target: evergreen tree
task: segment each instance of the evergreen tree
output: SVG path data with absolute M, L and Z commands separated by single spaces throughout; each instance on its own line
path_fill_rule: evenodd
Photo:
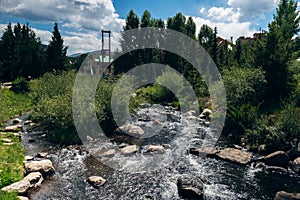
M 41 47 L 41 43 L 39 38 L 35 34 L 29 26 L 28 24 L 21 26 L 19 23 L 13 27 L 9 23 L 1 38 L 0 45 L 0 49 L 1 54 L 0 59 L 0 79 L 4 81 L 11 81 L 21 76 L 28 79 L 28 76 L 34 77 L 38 77 L 43 73 L 44 57 Z
M 196 39 L 195 37 L 196 29 L 196 25 L 192 17 L 189 17 L 186 24 L 186 35 L 190 37 L 195 40 Z
M 2 36 L 0 42 L 0 82 L 9 81 L 13 80 L 14 76 L 14 71 L 16 67 L 16 60 L 17 58 L 15 44 L 15 39 L 11 24 L 12 23 L 9 23 Z
M 149 12 L 150 11 L 145 10 L 142 17 L 141 22 L 141 28 L 146 27 L 150 27 L 152 26 L 151 15 Z
M 285 98 L 288 94 L 290 89 L 288 88 L 289 84 L 290 76 L 288 69 L 288 63 L 292 57 L 293 49 L 293 42 L 292 38 L 299 30 L 299 13 L 297 10 L 297 3 L 293 0 L 281 0 L 275 14 L 274 19 L 269 25 L 269 31 L 267 34 L 266 40 L 256 49 L 256 64 L 262 66 L 266 73 L 267 87 L 266 94 L 266 98 L 267 102 L 278 103 L 281 98 Z M 262 48 L 265 51 L 261 51 Z
M 126 18 L 126 23 L 123 29 L 122 37 L 120 43 L 121 49 L 122 47 L 122 52 L 128 51 L 128 50 L 136 47 L 137 43 L 134 36 L 125 38 L 124 36 L 124 32 L 128 30 L 134 29 L 138 29 L 140 26 L 140 22 L 138 16 L 133 12 L 135 11 L 131 10 L 130 11 Z M 114 63 L 114 73 L 117 74 L 121 73 L 126 72 L 132 68 L 133 67 L 140 64 L 141 63 L 140 52 L 141 51 L 133 51 L 135 52 L 130 52 L 118 58 Z
M 67 51 L 67 47 L 64 46 L 64 42 L 63 38 L 62 38 L 58 28 L 58 24 L 56 22 L 54 25 L 54 29 L 52 33 L 53 34 L 52 39 L 49 43 L 48 47 L 46 51 L 47 67 L 47 71 L 57 70 L 59 71 L 68 69 L 67 68 L 67 55 L 66 57 Z

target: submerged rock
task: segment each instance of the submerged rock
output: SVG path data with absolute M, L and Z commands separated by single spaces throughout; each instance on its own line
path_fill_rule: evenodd
M 190 153 L 194 155 L 196 155 L 202 157 L 206 156 L 209 157 L 214 157 L 218 152 L 216 148 L 214 147 L 202 147 L 200 148 L 194 148 L 190 149 Z
M 27 173 L 34 172 L 39 172 L 43 174 L 44 175 L 49 175 L 51 173 L 55 172 L 55 168 L 53 166 L 52 162 L 50 160 L 46 159 L 46 160 L 37 161 L 33 161 L 27 162 L 25 164 L 25 168 Z
M 271 166 L 277 166 L 287 168 L 287 167 L 289 163 L 289 158 L 288 154 L 283 151 L 277 151 L 273 153 L 266 156 L 264 159 L 265 164 Z
M 93 186 L 95 187 L 99 187 L 105 184 L 106 183 L 106 179 L 103 178 L 99 176 L 92 176 L 88 178 L 87 181 L 89 183 Z
M 282 191 L 278 191 L 280 192 L 277 192 L 275 197 L 274 200 L 300 200 L 300 193 L 289 193 Z
M 184 175 L 179 178 L 178 177 L 177 183 L 178 193 L 181 198 L 186 199 L 193 199 L 202 200 L 204 195 L 203 188 L 204 184 L 202 180 L 200 178 L 192 176 Z
M 284 174 L 288 174 L 288 170 L 286 168 L 275 166 L 267 166 L 266 169 L 266 171 L 271 172 L 275 172 Z
M 232 148 L 227 148 L 222 150 L 216 154 L 217 156 L 218 157 L 224 160 L 226 160 L 243 165 L 245 165 L 251 162 L 252 158 L 252 155 L 250 153 L 244 152 L 244 151 Z
M 291 167 L 293 171 L 300 175 L 300 157 L 297 158 L 293 161 L 291 163 Z
M 126 124 L 116 129 L 115 132 L 120 134 L 124 133 L 134 137 L 142 137 L 144 134 L 144 130 L 138 126 L 131 124 Z
M 131 154 L 137 152 L 138 148 L 137 149 L 137 145 L 129 145 L 131 146 L 127 146 L 120 149 L 120 151 L 121 153 L 126 155 L 127 154 Z

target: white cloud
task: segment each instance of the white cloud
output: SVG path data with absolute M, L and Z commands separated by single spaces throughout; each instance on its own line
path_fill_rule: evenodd
M 207 10 L 203 7 L 198 11 L 202 14 L 204 14 L 206 11 Z
M 225 22 L 238 22 L 240 16 L 239 9 L 228 8 L 218 7 L 213 7 L 208 10 L 208 17 L 216 21 Z
M 279 2 L 279 0 L 242 0 L 244 1 L 238 0 L 228 0 L 227 4 L 232 8 L 239 9 L 240 15 L 240 20 L 243 21 L 249 20 L 249 18 L 257 17 L 257 16 L 261 18 L 265 18 L 265 17 L 264 13 L 270 11 L 275 10 L 275 9 Z
M 251 24 L 250 22 L 230 22 L 230 23 L 215 21 L 198 17 L 193 17 L 194 22 L 195 21 L 197 28 L 197 33 L 199 33 L 200 29 L 203 24 L 206 24 L 212 28 L 217 27 L 218 35 L 225 39 L 230 40 L 231 37 L 233 37 L 234 41 L 239 37 L 242 36 L 252 36 L 252 34 L 256 31 L 250 28 Z
M 77 34 L 70 35 L 66 34 L 65 36 L 63 30 L 61 32 L 66 44 L 69 48 L 68 54 L 97 50 L 101 48 L 99 44 L 100 37 L 96 33 L 103 29 L 112 31 L 112 47 L 113 49 L 117 48 L 120 36 L 119 34 L 125 22 L 124 20 L 119 18 L 119 16 L 116 12 L 112 2 L 112 0 L 69 0 L 65 1 L 57 0 L 0 0 L 0 12 L 24 18 L 34 22 L 45 23 L 59 22 L 61 27 L 71 27 L 77 29 Z M 49 39 L 49 32 L 40 30 L 36 30 L 38 36 L 42 39 L 43 43 L 48 43 L 51 37 Z M 78 34 L 81 32 L 85 34 Z

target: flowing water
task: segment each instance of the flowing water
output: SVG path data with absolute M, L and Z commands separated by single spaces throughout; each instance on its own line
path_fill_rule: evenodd
M 111 142 L 121 147 L 129 143 L 138 145 L 139 149 L 137 153 L 127 156 L 117 153 L 108 161 L 101 162 L 93 152 L 112 145 L 108 143 L 98 143 L 94 141 L 82 146 L 78 145 L 58 148 L 47 143 L 40 132 L 28 132 L 23 135 L 23 142 L 25 146 L 27 155 L 35 155 L 39 152 L 49 152 L 49 157 L 56 169 L 55 174 L 44 181 L 40 188 L 33 191 L 29 194 L 31 200 L 54 199 L 64 200 L 73 199 L 147 199 L 182 199 L 178 196 L 176 183 L 178 178 L 183 174 L 200 178 L 205 181 L 204 190 L 204 198 L 208 200 L 227 200 L 243 199 L 264 200 L 273 199 L 276 192 L 281 190 L 290 191 L 295 191 L 300 188 L 300 178 L 290 171 L 288 175 L 276 173 L 268 173 L 259 168 L 255 168 L 254 165 L 244 166 L 210 158 L 200 158 L 187 153 L 188 149 L 199 146 L 212 137 L 213 130 L 200 124 L 198 120 L 188 115 L 183 115 L 169 107 L 157 105 L 143 107 L 133 119 L 135 124 L 142 127 L 148 137 L 141 140 L 123 140 L 124 138 L 113 138 Z M 92 175 L 102 176 L 107 180 L 106 184 L 99 188 L 93 188 L 85 179 Z M 145 147 L 151 144 L 162 144 L 165 148 L 165 152 L 144 153 Z M 109 162 L 118 163 L 112 168 Z M 32 138 L 36 142 L 29 142 Z

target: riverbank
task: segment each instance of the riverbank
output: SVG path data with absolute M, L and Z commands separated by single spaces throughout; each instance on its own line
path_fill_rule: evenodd
M 0 188 L 9 185 L 22 179 L 24 174 L 24 148 L 21 142 L 19 133 L 8 132 L 4 132 L 0 131 Z M 7 89 L 0 89 L 0 129 L 4 126 L 6 121 L 13 117 L 21 114 L 31 109 L 31 100 L 27 94 L 17 94 Z M 0 191 L 0 199 L 10 200 L 14 200 L 18 199 L 17 194 Z
M 0 163 L 0 188 L 4 188 L 2 187 L 9 185 L 22 179 L 23 178 L 24 170 L 24 148 L 22 144 L 21 145 L 20 137 L 16 134 L 8 132 L 0 132 L 0 153 L 1 151 L 0 158 L 1 162 Z M 0 191 L 0 199 L 12 200 L 17 199 L 17 194 Z

